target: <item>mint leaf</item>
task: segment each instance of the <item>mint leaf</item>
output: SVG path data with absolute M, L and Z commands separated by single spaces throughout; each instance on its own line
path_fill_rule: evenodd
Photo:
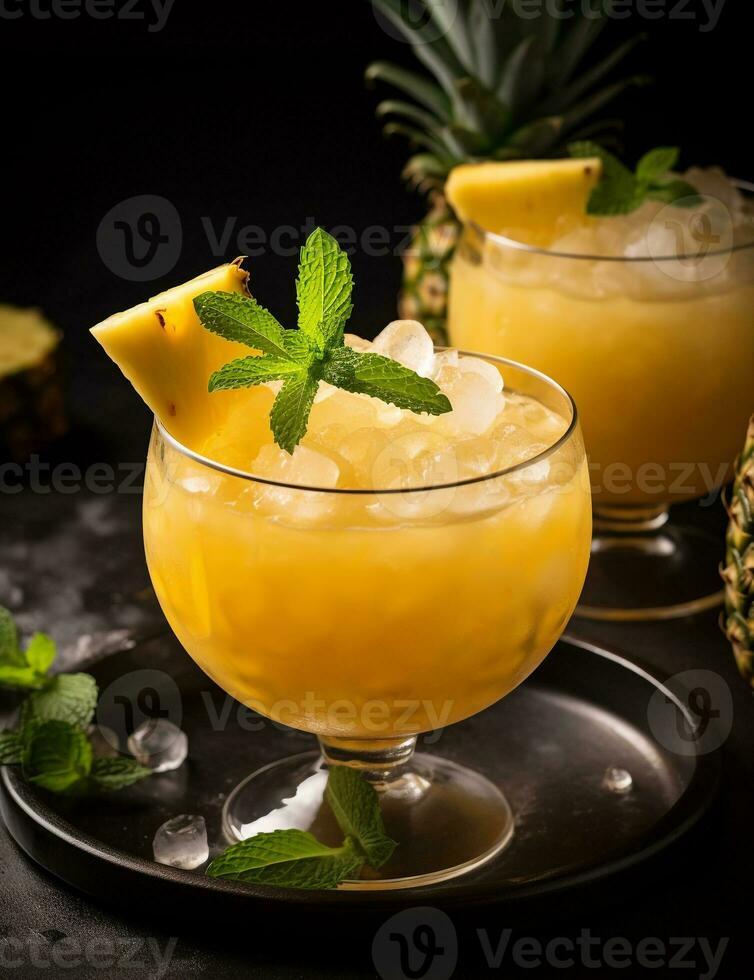
M 46 677 L 40 674 L 30 667 L 0 666 L 0 686 L 12 689 L 37 689 L 43 686 L 46 682 Z
M 637 164 L 636 176 L 638 180 L 647 183 L 651 183 L 662 177 L 675 167 L 680 157 L 680 149 L 676 147 L 660 147 L 646 153 Z
M 682 207 L 696 207 L 701 201 L 696 189 L 686 181 L 665 176 L 677 164 L 681 151 L 675 147 L 660 147 L 646 153 L 640 160 L 635 173 L 631 172 L 621 161 L 597 144 L 589 141 L 579 141 L 568 146 L 571 155 L 578 158 L 598 156 L 603 164 L 602 180 L 593 190 L 587 203 L 587 213 L 596 216 L 607 216 L 629 214 L 636 210 L 649 198 Z
M 236 360 L 225 365 L 211 375 L 208 387 L 209 392 L 253 386 L 276 380 L 282 380 L 292 375 L 301 374 L 302 366 L 294 360 L 287 358 L 250 356 Z
M 272 314 L 259 305 L 255 299 L 231 292 L 209 291 L 194 298 L 194 306 L 204 328 L 228 340 L 242 343 L 249 347 L 282 359 L 290 359 L 284 343 L 284 329 Z
M 10 765 L 20 763 L 22 758 L 22 745 L 20 737 L 17 733 L 9 731 L 4 731 L 0 733 L 0 765 Z
M 279 447 L 291 454 L 306 433 L 310 414 L 319 385 L 319 379 L 308 372 L 303 372 L 286 379 L 274 403 L 270 416 L 270 422 L 275 441 Z
M 87 674 L 63 674 L 50 679 L 43 689 L 30 695 L 23 705 L 21 711 L 21 726 L 23 732 L 29 727 L 52 721 L 58 721 L 85 728 L 90 724 L 96 709 L 98 690 L 94 678 Z
M 300 331 L 315 341 L 322 350 L 342 344 L 345 325 L 354 309 L 351 300 L 353 281 L 350 260 L 334 238 L 319 227 L 310 235 L 302 249 L 297 284 L 297 296 L 299 311 L 298 324 Z
M 25 653 L 20 650 L 17 629 L 11 613 L 0 605 L 0 686 L 15 688 L 38 688 L 46 682 L 46 674 L 55 657 L 55 645 L 51 638 L 43 634 L 35 634 L 29 643 Z
M 88 776 L 92 765 L 92 749 L 88 738 L 81 729 L 64 721 L 48 721 L 35 727 L 23 748 L 22 761 L 23 776 L 28 782 L 56 793 L 65 793 L 81 786 Z
M 116 790 L 127 787 L 151 775 L 153 771 L 139 764 L 137 760 L 128 758 L 100 758 L 93 762 L 90 775 L 92 781 L 100 788 L 106 790 Z
M 602 161 L 603 179 L 625 181 L 630 178 L 633 182 L 634 176 L 630 169 L 623 164 L 616 156 L 592 141 L 582 140 L 569 144 L 568 149 L 573 158 L 588 158 L 597 157 Z
M 606 181 L 597 185 L 593 190 L 590 196 L 587 207 L 587 214 L 594 216 L 612 216 L 629 214 L 637 210 L 643 202 L 645 195 L 631 176 L 630 183 Z
M 434 381 L 420 376 L 397 362 L 378 354 L 357 352 L 347 347 L 336 349 L 325 365 L 322 380 L 351 392 L 370 395 L 405 410 L 434 415 L 443 414 L 452 411 L 452 405 Z
M 19 648 L 17 629 L 12 614 L 4 607 L 0 606 L 0 666 L 22 667 L 26 666 L 26 660 Z
M 291 829 L 263 833 L 232 846 L 212 861 L 207 870 L 207 875 L 225 879 L 306 889 L 321 889 L 334 888 L 345 879 L 355 877 L 363 867 L 364 857 L 348 838 L 340 848 L 331 848 L 321 843 L 308 832 Z
M 678 178 L 656 183 L 652 186 L 647 195 L 650 199 L 661 201 L 678 207 L 691 208 L 700 206 L 704 201 L 695 187 L 685 180 Z
M 25 651 L 25 655 L 28 666 L 41 675 L 45 675 L 54 661 L 56 654 L 56 646 L 54 641 L 50 636 L 40 633 L 36 633 L 32 637 Z
M 386 864 L 398 844 L 386 835 L 380 809 L 378 796 L 375 789 L 355 770 L 342 765 L 330 768 L 325 796 L 346 838 L 353 838 L 365 854 L 369 864 L 376 869 Z

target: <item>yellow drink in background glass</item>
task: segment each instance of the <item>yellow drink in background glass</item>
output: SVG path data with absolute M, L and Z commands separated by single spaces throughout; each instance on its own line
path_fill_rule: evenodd
M 628 216 L 592 218 L 584 214 L 545 248 L 493 234 L 470 222 L 465 228 L 453 263 L 449 308 L 449 331 L 452 344 L 519 359 L 559 379 L 578 403 L 589 459 L 596 519 L 592 566 L 579 612 L 595 619 L 652 619 L 686 615 L 718 604 L 723 598 L 717 569 L 723 556 L 722 534 L 672 523 L 664 531 L 670 504 L 701 498 L 709 505 L 730 475 L 754 406 L 754 220 L 750 198 L 719 170 L 692 170 L 685 176 L 700 193 L 689 207 L 677 207 L 650 200 Z M 531 235 L 523 241 L 536 240 L 539 214 L 531 208 Z
M 450 333 L 452 342 L 462 348 L 485 350 L 528 363 L 561 380 L 578 403 L 591 465 L 595 500 L 598 505 L 637 506 L 664 505 L 709 494 L 727 480 L 754 405 L 754 247 L 730 254 L 719 263 L 719 272 L 702 282 L 682 281 L 680 261 L 610 261 L 518 250 L 499 239 L 467 229 L 454 263 L 450 302 Z

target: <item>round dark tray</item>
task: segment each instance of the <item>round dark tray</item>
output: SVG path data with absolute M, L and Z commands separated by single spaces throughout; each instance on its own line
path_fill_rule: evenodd
M 223 882 L 192 872 L 163 867 L 152 860 L 152 837 L 163 821 L 181 812 L 206 816 L 212 855 L 221 849 L 220 812 L 227 793 L 248 773 L 278 758 L 313 748 L 312 737 L 281 728 L 247 712 L 210 682 L 170 636 L 115 655 L 90 667 L 102 690 L 98 721 L 117 730 L 130 722 L 125 716 L 159 703 L 178 716 L 190 739 L 189 759 L 178 771 L 159 775 L 122 792 L 80 800 L 52 797 L 24 783 L 15 767 L 2 769 L 0 809 L 12 836 L 31 858 L 67 883 L 95 897 L 158 912 L 176 902 L 200 915 L 272 914 L 285 906 L 286 915 L 309 909 L 365 911 L 421 905 L 455 908 L 541 896 L 598 880 L 636 865 L 679 839 L 699 820 L 715 796 L 720 768 L 716 754 L 675 754 L 671 738 L 656 738 L 658 710 L 664 713 L 664 731 L 671 731 L 689 717 L 679 696 L 653 673 L 618 654 L 575 640 L 562 640 L 536 673 L 513 694 L 486 712 L 424 740 L 422 749 L 473 767 L 504 788 L 516 816 L 516 837 L 509 850 L 480 870 L 441 885 L 392 892 L 308 892 Z M 621 796 L 602 785 L 606 769 L 616 766 L 631 772 L 633 789 Z

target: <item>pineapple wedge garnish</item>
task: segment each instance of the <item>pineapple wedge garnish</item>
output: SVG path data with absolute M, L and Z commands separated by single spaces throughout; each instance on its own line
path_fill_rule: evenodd
M 247 274 L 240 266 L 242 261 L 238 259 L 158 295 L 126 312 L 116 314 L 94 327 L 91 332 L 130 382 L 151 410 L 174 436 L 190 447 L 197 447 L 227 413 L 227 400 L 223 396 L 237 394 L 232 392 L 211 396 L 208 392 L 208 379 L 213 372 L 235 357 L 247 356 L 250 352 L 246 346 L 229 342 L 203 329 L 194 309 L 192 300 L 201 293 L 214 290 L 246 293 Z
M 472 222 L 485 230 L 506 236 L 533 246 L 545 247 L 586 222 L 587 203 L 591 192 L 602 176 L 602 162 L 597 158 L 580 159 L 492 162 L 459 165 L 451 173 L 446 186 L 446 195 L 459 218 L 464 222 Z

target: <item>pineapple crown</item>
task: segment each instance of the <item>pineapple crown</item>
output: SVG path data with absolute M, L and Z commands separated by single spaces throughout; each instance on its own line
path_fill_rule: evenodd
M 413 100 L 390 99 L 381 102 L 376 111 L 381 118 L 390 118 L 384 133 L 403 136 L 422 151 L 411 157 L 404 171 L 408 180 L 426 191 L 442 187 L 452 167 L 465 162 L 554 156 L 563 151 L 569 139 L 589 137 L 613 145 L 621 122 L 610 119 L 588 125 L 595 115 L 629 87 L 649 81 L 646 76 L 637 75 L 610 82 L 609 76 L 643 38 L 640 34 L 623 42 L 585 71 L 582 64 L 605 28 L 613 0 L 588 0 L 587 6 L 567 17 L 568 0 L 557 0 L 534 18 L 520 16 L 518 0 L 416 0 L 413 5 L 402 0 L 372 0 L 374 7 L 408 40 L 415 55 L 434 78 L 382 61 L 371 64 L 366 72 L 368 82 L 385 81 Z

